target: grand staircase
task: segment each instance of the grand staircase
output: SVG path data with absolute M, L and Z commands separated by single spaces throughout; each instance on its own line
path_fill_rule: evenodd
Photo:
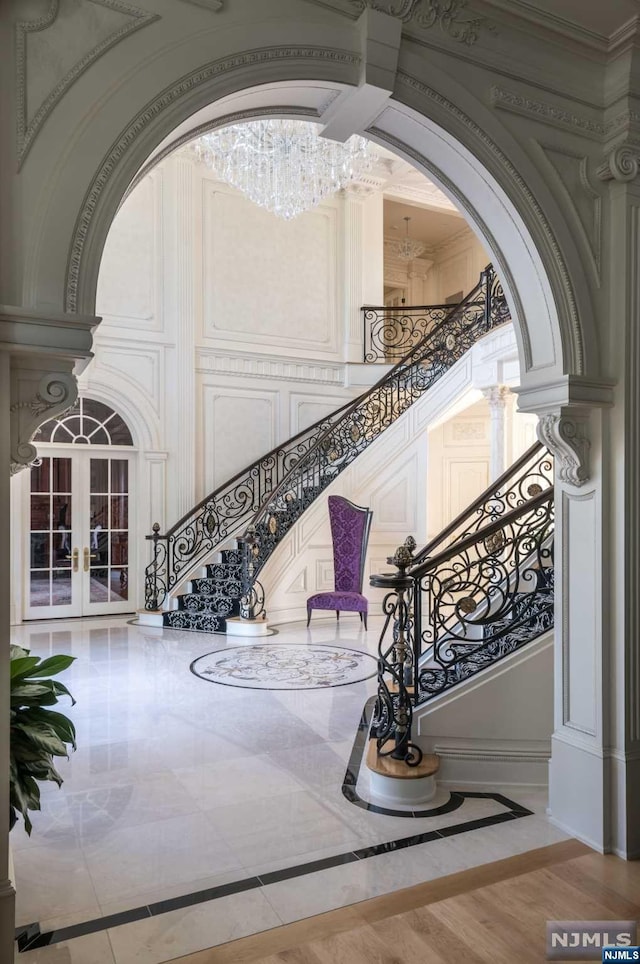
M 399 335 L 408 352 L 370 389 L 251 464 L 205 498 L 163 535 L 158 524 L 147 538 L 152 543 L 152 560 L 145 572 L 145 611 L 161 619 L 164 626 L 183 630 L 226 632 L 228 619 L 259 617 L 264 606 L 258 575 L 282 539 L 311 504 L 365 450 L 487 333 L 511 320 L 503 291 L 491 265 L 486 268 L 476 288 L 458 305 L 420 309 L 418 324 L 412 322 L 411 335 L 407 337 L 407 314 L 396 312 L 390 322 L 377 330 L 376 337 L 382 348 L 376 353 L 368 343 L 365 361 L 387 360 L 393 356 L 392 338 Z

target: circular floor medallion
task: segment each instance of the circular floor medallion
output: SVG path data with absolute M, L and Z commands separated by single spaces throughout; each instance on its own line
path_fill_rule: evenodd
M 248 646 L 234 647 L 212 652 L 193 661 L 190 668 L 195 675 L 208 681 L 231 686 L 269 690 L 295 690 L 325 688 L 360 682 L 376 675 L 377 663 L 375 658 L 366 653 L 341 646 L 280 644 L 265 643 Z

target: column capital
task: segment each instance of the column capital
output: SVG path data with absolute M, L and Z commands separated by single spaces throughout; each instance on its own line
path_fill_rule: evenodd
M 614 148 L 596 169 L 596 173 L 599 179 L 605 181 L 615 180 L 621 182 L 627 182 L 635 180 L 640 172 L 640 144 L 623 144 Z
M 561 408 L 556 411 L 543 414 L 539 418 L 537 433 L 540 442 L 547 447 L 554 457 L 557 478 L 562 482 L 579 487 L 589 481 L 590 475 L 589 457 L 591 444 L 588 435 L 589 412 L 580 413 L 578 410 Z
M 73 371 L 73 362 L 65 362 L 58 359 L 37 357 L 27 359 L 13 358 L 11 368 L 11 395 L 10 414 L 11 436 L 10 471 L 12 475 L 32 465 L 37 458 L 37 449 L 31 442 L 37 430 L 47 420 L 63 413 L 75 403 L 78 393 L 77 381 Z
M 491 408 L 499 406 L 504 407 L 511 392 L 509 386 L 502 384 L 496 384 L 482 389 L 482 394 L 488 401 Z

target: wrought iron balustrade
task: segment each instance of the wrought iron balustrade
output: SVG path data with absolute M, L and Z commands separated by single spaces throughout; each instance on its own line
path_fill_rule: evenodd
M 251 576 L 254 581 L 270 555 L 293 524 L 323 490 L 472 347 L 479 338 L 510 319 L 504 294 L 492 266 L 486 267 L 476 288 L 438 324 L 399 362 L 369 390 L 250 465 L 205 498 L 163 535 L 158 525 L 150 537 L 154 557 L 145 572 L 145 607 L 150 610 L 161 610 L 169 593 L 196 571 L 219 546 L 253 526 L 259 551 L 253 558 Z
M 214 549 L 230 538 L 243 532 L 267 494 L 271 492 L 289 472 L 294 464 L 302 457 L 352 403 L 347 403 L 340 409 L 301 432 L 248 466 L 205 498 L 164 534 L 160 534 L 160 526 L 155 523 L 153 534 L 146 537 L 152 544 L 152 559 L 145 572 L 145 609 L 150 610 L 161 609 L 169 593 L 185 575 L 204 562 Z
M 457 307 L 457 305 L 433 305 L 429 306 L 376 307 L 370 306 L 361 308 L 363 319 L 363 332 L 364 362 L 394 364 L 402 359 Z
M 428 562 L 413 569 L 417 660 L 415 685 L 418 702 L 437 694 L 522 646 L 553 626 L 553 537 L 554 505 L 552 489 L 541 493 L 477 532 L 469 535 Z M 426 650 L 429 664 L 420 666 L 420 658 Z
M 416 707 L 505 657 L 554 627 L 554 583 L 553 550 L 554 518 L 553 459 L 537 442 L 435 539 L 415 556 L 411 537 L 389 562 L 399 568 L 397 573 L 371 576 L 371 585 L 388 590 L 382 609 L 386 618 L 379 643 L 378 694 L 370 732 L 383 756 L 385 744 L 406 749 L 405 755 L 392 754 L 415 766 L 411 727 Z

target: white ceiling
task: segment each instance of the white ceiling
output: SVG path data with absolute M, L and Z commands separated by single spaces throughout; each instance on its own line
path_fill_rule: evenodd
M 409 238 L 420 241 L 431 247 L 436 247 L 465 230 L 471 231 L 457 213 L 452 212 L 429 210 L 414 206 L 409 203 L 385 199 L 384 204 L 384 238 L 391 238 L 399 241 L 405 236 L 406 226 L 403 219 L 406 215 L 411 218 L 409 225 Z

